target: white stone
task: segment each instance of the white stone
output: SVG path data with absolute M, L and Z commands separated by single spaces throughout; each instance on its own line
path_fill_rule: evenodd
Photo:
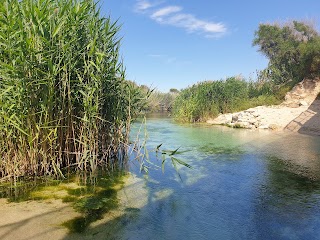
M 262 125 L 257 128 L 261 129 L 269 129 L 269 125 Z
M 305 101 L 300 101 L 299 104 L 299 106 L 308 106 L 308 103 Z

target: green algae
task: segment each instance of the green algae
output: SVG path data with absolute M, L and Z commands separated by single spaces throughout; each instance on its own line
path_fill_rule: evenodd
M 245 152 L 244 150 L 239 147 L 234 146 L 230 147 L 226 146 L 221 146 L 203 145 L 205 146 L 201 146 L 199 149 L 200 152 L 203 152 L 207 154 L 214 154 L 221 155 L 219 154 L 230 155 L 237 155 L 244 154 Z
M 0 198 L 6 198 L 11 202 L 34 201 L 48 200 L 52 199 L 59 200 L 63 202 L 71 204 L 75 210 L 82 215 L 63 223 L 62 226 L 68 228 L 70 232 L 83 232 L 92 223 L 100 219 L 111 210 L 118 207 L 117 191 L 123 187 L 124 183 L 123 179 L 125 175 L 122 171 L 117 173 L 113 173 L 112 176 L 104 173 L 100 173 L 95 176 L 86 177 L 80 176 L 71 176 L 65 180 L 57 180 L 48 178 L 44 179 L 35 179 L 32 181 L 21 181 L 15 184 L 7 183 L 0 185 Z

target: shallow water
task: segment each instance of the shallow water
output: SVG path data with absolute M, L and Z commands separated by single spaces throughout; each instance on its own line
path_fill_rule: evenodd
M 163 174 L 161 169 L 151 169 L 147 177 L 140 174 L 138 164 L 132 164 L 131 171 L 139 176 L 143 184 L 138 184 L 136 188 L 131 186 L 130 191 L 135 192 L 133 202 L 126 196 L 128 205 L 140 202 L 139 208 L 135 208 L 135 214 L 126 221 L 119 219 L 122 223 L 114 238 L 121 239 L 320 239 L 320 138 L 298 134 L 264 131 L 253 131 L 216 126 L 196 125 L 181 125 L 173 123 L 171 119 L 165 118 L 147 119 L 147 131 L 149 136 L 148 145 L 151 160 L 159 165 L 152 150 L 161 143 L 163 149 L 174 150 L 180 146 L 181 153 L 175 156 L 193 166 L 193 170 L 180 166 L 178 175 L 170 164 L 169 158 Z M 141 126 L 136 123 L 133 133 Z
M 106 191 L 112 184 L 101 184 L 112 179 L 100 176 L 92 189 L 89 185 L 77 184 L 72 180 L 55 184 L 25 185 L 30 191 L 26 199 L 31 200 L 43 199 L 42 194 L 47 193 L 55 199 L 75 198 L 73 207 L 85 206 L 80 213 L 73 212 L 70 206 L 66 212 L 65 205 L 57 212 L 59 205 L 51 207 L 47 203 L 25 202 L 20 205 L 8 205 L 3 211 L 10 211 L 17 214 L 19 222 L 13 217 L 9 225 L 5 220 L 0 227 L 0 239 L 45 239 L 62 239 L 66 240 L 85 239 L 233 239 L 320 239 L 320 137 L 282 132 L 254 131 L 199 124 L 175 124 L 171 118 L 153 118 L 148 118 L 146 125 L 138 123 L 133 124 L 131 140 L 135 140 L 138 132 L 141 140 L 147 135 L 147 147 L 151 163 L 145 162 L 149 167 L 149 174 L 140 173 L 140 164 L 132 158 L 129 163 L 132 176 L 127 178 L 125 186 L 118 191 L 116 205 L 111 208 L 103 203 L 110 200 L 110 191 Z M 171 163 L 170 156 L 166 158 L 164 173 L 161 168 L 161 150 L 157 155 L 154 150 L 159 144 L 163 144 L 160 149 L 167 153 L 179 148 L 175 157 L 191 165 L 192 170 L 178 164 L 178 174 Z M 61 215 L 69 223 L 81 219 L 87 228 L 80 233 L 70 233 L 58 223 Z M 30 214 L 35 209 L 45 213 L 38 216 L 46 216 L 44 220 Z M 91 212 L 96 213 L 96 209 L 100 211 L 92 217 L 86 218 Z M 26 213 L 23 206 L 28 206 L 31 210 Z M 12 200 L 17 201 L 21 197 L 14 195 Z M 10 191 L 0 196 L 5 197 L 11 195 Z M 41 209 L 48 207 L 46 211 Z M 56 192 L 51 191 L 56 188 Z

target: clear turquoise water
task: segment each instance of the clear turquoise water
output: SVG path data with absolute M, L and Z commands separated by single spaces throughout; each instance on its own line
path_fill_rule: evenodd
M 179 168 L 180 179 L 168 160 L 164 173 L 160 170 L 151 169 L 147 178 L 140 173 L 137 164 L 132 164 L 131 171 L 143 178 L 147 201 L 141 209 L 136 209 L 134 216 L 120 219 L 121 227 L 114 238 L 121 239 L 320 239 L 320 138 L 306 135 L 264 131 L 260 132 L 216 126 L 196 125 L 183 125 L 175 124 L 170 118 L 147 118 L 148 145 L 149 151 L 162 142 L 164 149 L 174 150 L 179 147 L 182 153 L 176 156 L 191 165 L 193 169 L 183 167 Z M 133 136 L 140 125 L 137 122 L 133 129 Z M 151 152 L 150 157 L 152 161 L 156 163 L 155 154 Z

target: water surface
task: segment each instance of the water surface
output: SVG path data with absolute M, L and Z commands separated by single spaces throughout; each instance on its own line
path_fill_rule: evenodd
M 130 190 L 136 192 L 134 201 L 127 199 L 128 203 L 139 202 L 143 203 L 135 212 L 134 216 L 124 221 L 114 237 L 120 239 L 320 239 L 320 138 L 306 135 L 278 132 L 232 129 L 219 126 L 193 125 L 183 125 L 175 124 L 170 118 L 147 118 L 148 146 L 151 160 L 161 166 L 161 161 L 155 159 L 155 154 L 151 152 L 156 146 L 162 143 L 162 149 L 174 150 L 179 147 L 182 152 L 176 157 L 192 165 L 193 169 L 179 166 L 179 176 L 171 165 L 168 158 L 164 173 L 160 170 L 151 169 L 147 177 L 139 173 L 138 164 L 133 164 L 130 169 L 141 178 L 143 183 Z M 136 122 L 133 134 L 141 126 Z M 142 136 L 144 131 L 142 126 Z
M 45 203 L 26 202 L 16 206 L 22 209 L 26 206 L 31 209 L 41 210 L 42 214 L 31 216 L 26 220 L 27 213 L 21 210 L 15 211 L 15 205 L 8 205 L 6 209 L 16 213 L 19 218 L 9 224 L 5 221 L 0 227 L 0 239 L 23 239 L 27 238 L 40 239 L 49 235 L 48 239 L 62 239 L 66 240 L 83 239 L 195 239 L 301 239 L 320 239 L 320 137 L 285 132 L 255 131 L 199 124 L 176 124 L 169 118 L 149 118 L 144 125 L 137 121 L 132 127 L 131 141 L 140 138 L 140 143 L 147 137 L 146 147 L 150 162 L 145 161 L 150 173 L 140 172 L 140 165 L 133 155 L 128 165 L 132 177 L 119 178 L 119 182 L 109 176 L 94 176 L 93 184 L 81 183 L 71 179 L 38 185 L 32 182 L 24 187 L 30 192 L 22 199 L 20 194 L 11 196 L 12 192 L 19 193 L 19 189 L 13 188 L 6 191 L 0 191 L 0 197 L 10 197 L 15 201 L 44 199 L 48 197 L 69 202 L 78 213 L 60 203 L 51 213 L 52 207 L 43 215 Z M 178 165 L 178 173 L 172 165 L 169 152 L 179 148 L 175 157 L 191 165 L 192 169 Z M 75 226 L 75 234 L 60 226 L 54 225 L 60 218 L 59 213 L 68 220 L 62 226 Z M 161 168 L 162 156 L 167 156 L 163 173 Z M 159 153 L 153 150 L 162 143 Z M 127 182 L 120 191 L 123 181 Z M 13 238 L 17 235 L 22 238 Z

